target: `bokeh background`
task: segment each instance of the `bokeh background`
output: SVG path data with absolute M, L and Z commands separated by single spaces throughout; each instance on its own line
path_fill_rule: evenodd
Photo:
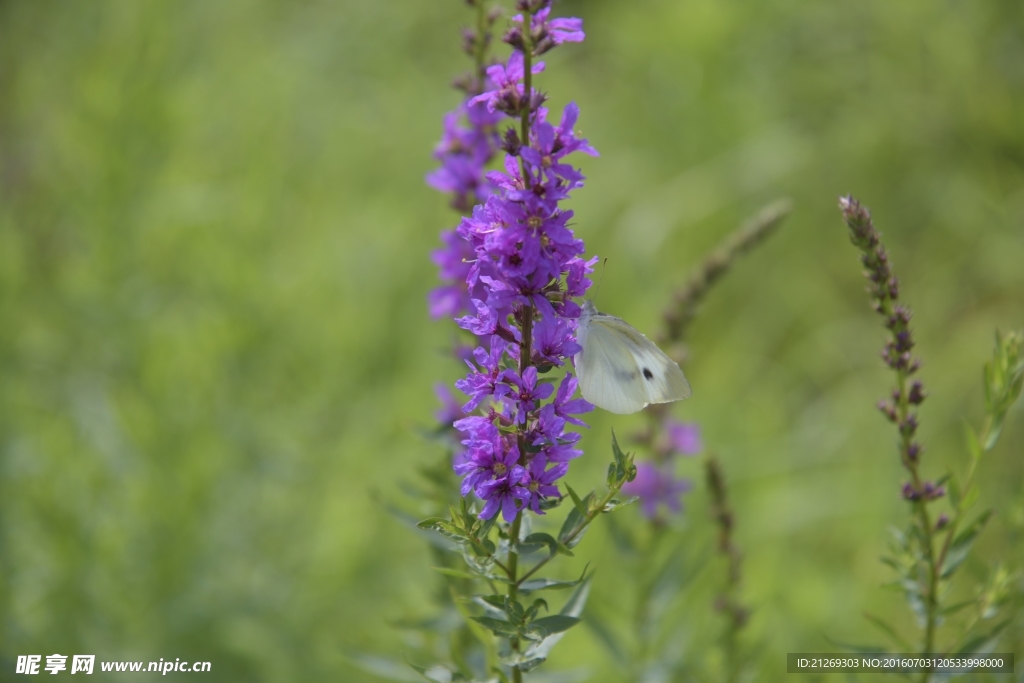
M 458 44 L 472 12 L 461 2 L 102 1 L 85 3 L 3 0 L 0 14 L 0 679 L 12 678 L 17 654 L 91 653 L 102 659 L 202 658 L 221 681 L 380 680 L 352 664 L 352 652 L 400 658 L 418 645 L 393 622 L 430 612 L 436 583 L 426 545 L 375 501 L 403 499 L 400 486 L 440 452 L 418 432 L 433 423 L 435 381 L 453 381 L 462 370 L 444 354 L 455 326 L 428 320 L 424 298 L 436 279 L 428 253 L 458 218 L 424 182 L 443 114 L 459 100 L 448 82 L 469 65 Z M 793 199 L 794 213 L 776 236 L 740 263 L 712 292 L 692 330 L 687 371 L 695 392 L 673 415 L 699 424 L 728 475 L 745 562 L 743 596 L 754 611 L 747 634 L 762 680 L 780 680 L 788 651 L 836 651 L 829 640 L 878 642 L 864 611 L 883 615 L 913 633 L 903 600 L 879 586 L 893 576 L 879 561 L 890 527 L 906 520 L 894 432 L 873 407 L 892 381 L 877 355 L 885 336 L 867 304 L 858 261 L 836 208 L 836 196 L 850 191 L 872 208 L 904 286 L 931 395 L 921 413 L 927 472 L 934 477 L 964 462 L 963 422 L 982 419 L 981 367 L 991 350 L 994 330 L 1024 327 L 1024 5 L 1014 0 L 768 0 L 579 0 L 558 4 L 556 13 L 583 17 L 589 39 L 554 51 L 539 82 L 557 108 L 572 98 L 581 108 L 580 128 L 603 156 L 579 159 L 589 180 L 573 199 L 578 232 L 609 264 L 601 271 L 597 305 L 653 334 L 671 294 L 701 257 L 747 216 L 777 196 Z M 998 511 L 961 578 L 967 594 L 996 560 L 1019 567 L 1024 547 L 1024 413 L 1018 405 L 1009 416 L 1002 444 L 981 470 L 982 501 Z M 710 597 L 724 567 L 713 557 L 706 499 L 696 458 L 678 466 L 699 483 L 676 527 L 695 572 L 679 616 L 696 634 L 720 628 Z M 600 523 L 555 574 L 577 575 L 588 558 L 597 567 L 591 609 L 625 631 L 630 592 L 605 524 Z M 611 429 L 627 435 L 643 418 L 596 413 L 568 481 L 579 491 L 601 484 Z M 568 633 L 547 668 L 590 671 L 594 681 L 623 681 L 600 640 L 583 628 Z M 1011 627 L 1001 649 L 1024 651 L 1020 623 Z M 639 524 L 637 510 L 626 510 L 619 522 Z

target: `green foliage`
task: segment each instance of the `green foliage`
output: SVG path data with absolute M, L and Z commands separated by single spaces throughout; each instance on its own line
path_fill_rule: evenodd
M 217 682 L 381 681 L 347 653 L 374 652 L 415 678 L 403 657 L 420 664 L 446 659 L 463 677 L 493 677 L 482 640 L 493 635 L 461 617 L 483 608 L 452 600 L 450 587 L 470 580 L 429 571 L 443 566 L 477 575 L 436 531 L 407 532 L 408 520 L 450 516 L 426 494 L 401 498 L 402 519 L 374 502 L 374 491 L 391 506 L 425 463 L 450 476 L 438 442 L 425 443 L 416 426 L 432 424 L 432 383 L 459 378 L 465 366 L 444 356 L 454 326 L 428 319 L 423 298 L 437 278 L 428 253 L 458 218 L 423 181 L 444 115 L 459 99 L 447 83 L 467 65 L 458 28 L 472 19 L 462 2 L 95 1 L 65 3 L 8 0 L 0 6 L 0 663 L 23 653 L 92 653 L 111 659 L 181 656 L 212 661 Z M 1010 1 L 855 0 L 778 2 L 565 0 L 555 11 L 584 18 L 588 42 L 553 55 L 539 81 L 557 112 L 570 92 L 582 107 L 579 126 L 603 156 L 584 160 L 588 185 L 573 198 L 574 219 L 590 253 L 608 257 L 596 302 L 649 334 L 692 266 L 754 209 L 783 194 L 795 205 L 787 226 L 711 291 L 688 335 L 691 397 L 675 413 L 700 423 L 734 479 L 734 503 L 747 564 L 745 595 L 756 608 L 748 629 L 760 647 L 755 680 L 784 681 L 772 653 L 830 648 L 822 632 L 868 641 L 876 627 L 850 616 L 869 610 L 909 637 L 914 623 L 877 585 L 891 575 L 877 561 L 880 529 L 903 518 L 889 435 L 871 410 L 883 381 L 875 354 L 879 338 L 843 237 L 834 231 L 834 195 L 853 190 L 886 219 L 885 240 L 916 310 L 916 334 L 931 392 L 921 420 L 930 466 L 962 476 L 962 416 L 985 414 L 976 379 L 993 326 L 1020 325 L 1024 168 L 1022 4 Z M 967 524 L 981 508 L 996 510 L 947 593 L 950 607 L 976 598 L 972 585 L 992 586 L 998 556 L 1011 578 L 1024 551 L 1024 422 L 1019 401 L 1005 413 L 997 447 L 979 468 Z M 596 524 L 558 578 L 575 579 L 588 559 L 597 567 L 587 603 L 623 648 L 634 630 L 625 596 L 637 575 L 607 523 Z M 697 490 L 675 539 L 688 550 L 685 589 L 668 608 L 678 624 L 705 621 L 721 572 L 708 561 L 704 492 Z M 581 495 L 605 479 L 609 428 L 625 437 L 643 418 L 594 412 L 568 479 Z M 587 667 L 594 683 L 621 683 L 615 655 L 588 627 L 572 629 L 540 672 Z M 710 650 L 713 629 L 677 628 L 665 641 L 694 654 Z M 979 621 L 979 636 L 1007 615 L 1023 614 L 1019 579 L 1010 579 L 995 617 Z M 1001 646 L 1024 652 L 1024 627 L 1019 619 L 1003 629 Z M 534 530 L 557 539 L 570 499 Z M 641 523 L 635 505 L 605 519 L 628 531 Z M 964 606 L 949 619 L 973 619 L 977 610 Z
M 598 500 L 593 491 L 581 499 L 570 486 L 566 488 L 574 504 L 569 510 L 557 539 L 544 532 L 524 533 L 530 524 L 529 514 L 525 513 L 513 524 L 498 523 L 498 515 L 484 521 L 470 509 L 467 499 L 460 497 L 460 508 L 449 503 L 449 518 L 431 517 L 418 523 L 418 529 L 434 531 L 459 545 L 470 572 L 444 567 L 434 567 L 439 574 L 460 579 L 484 579 L 490 586 L 501 585 L 509 586 L 507 594 L 455 594 L 454 600 L 471 602 L 484 609 L 484 615 L 464 615 L 497 638 L 507 640 L 501 660 L 505 666 L 525 673 L 545 662 L 551 650 L 566 631 L 578 624 L 589 592 L 589 581 L 586 567 L 577 581 L 530 577 L 558 555 L 575 556 L 570 549 L 579 543 L 586 530 L 598 515 L 609 513 L 634 501 L 635 497 L 622 502 L 614 497 L 625 483 L 636 476 L 633 456 L 621 452 L 613 432 L 612 441 L 613 460 L 609 468 L 607 492 Z M 558 615 L 539 616 L 541 609 L 548 610 L 547 600 L 538 597 L 527 607 L 515 597 L 534 592 L 576 588 Z M 520 575 L 516 568 L 519 559 L 529 556 L 541 548 L 547 548 L 548 554 Z M 488 537 L 493 530 L 498 535 L 498 543 Z

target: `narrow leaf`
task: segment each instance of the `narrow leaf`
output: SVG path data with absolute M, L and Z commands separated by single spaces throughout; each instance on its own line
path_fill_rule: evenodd
M 496 635 L 506 637 L 514 636 L 518 633 L 516 627 L 512 624 L 506 621 L 488 617 L 479 617 L 475 616 L 470 618 L 491 631 Z
M 912 652 L 914 648 L 898 634 L 896 630 L 881 618 L 869 613 L 863 614 L 867 620 L 878 628 L 891 638 L 899 646 L 903 652 Z
M 966 528 L 961 531 L 952 542 L 948 551 L 941 570 L 941 578 L 947 578 L 955 572 L 967 557 L 976 539 L 994 512 L 990 509 L 982 513 Z
M 566 482 L 565 486 L 573 501 L 574 505 L 576 509 L 581 515 L 586 516 L 587 514 L 587 509 L 579 497 L 573 489 Z
M 531 579 L 522 583 L 519 588 L 521 592 L 526 593 L 542 590 L 556 590 L 578 586 L 585 579 L 588 563 L 579 579 L 574 581 L 562 580 L 556 580 L 547 578 Z
M 405 662 L 378 656 L 357 653 L 347 655 L 347 659 L 358 668 L 375 676 L 389 680 L 404 683 L 411 683 L 422 679 L 411 671 Z
M 441 574 L 458 578 L 473 579 L 481 578 L 479 577 L 481 576 L 446 567 L 431 567 L 431 569 Z
M 602 512 L 607 513 L 611 512 L 619 508 L 627 506 L 639 500 L 639 496 L 633 496 L 624 500 L 612 499 L 602 508 Z
M 524 538 L 522 542 L 517 545 L 520 554 L 528 554 L 534 552 L 542 547 L 547 546 L 549 550 L 549 554 L 552 556 L 556 554 L 558 549 L 558 541 L 548 533 L 537 532 L 539 533 L 533 533 Z
M 957 651 L 957 654 L 986 654 L 992 651 L 996 645 L 1000 634 L 1013 620 L 1012 618 L 1003 621 L 986 634 L 977 636 L 966 643 Z
M 541 632 L 544 637 L 566 631 L 581 622 L 580 618 L 565 616 L 560 614 L 541 618 L 530 623 L 529 628 L 532 630 Z
M 560 611 L 559 615 L 576 618 L 580 617 L 586 604 L 590 591 L 592 575 L 578 586 Z M 533 658 L 540 657 L 547 658 L 554 647 L 564 636 L 564 632 L 551 634 L 540 642 L 530 646 L 524 653 L 524 657 Z

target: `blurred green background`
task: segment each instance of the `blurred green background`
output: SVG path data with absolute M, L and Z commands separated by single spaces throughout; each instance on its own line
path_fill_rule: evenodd
M 397 657 L 417 645 L 390 622 L 430 611 L 431 563 L 424 544 L 373 501 L 374 491 L 389 499 L 440 451 L 416 433 L 433 419 L 435 382 L 455 380 L 461 367 L 443 355 L 455 326 L 427 319 L 425 297 L 437 277 L 427 255 L 457 218 L 423 181 L 444 113 L 459 101 L 448 82 L 468 66 L 457 31 L 473 17 L 461 2 L 4 0 L 0 10 L 0 679 L 11 678 L 17 654 L 92 653 L 102 660 L 180 658 L 211 660 L 214 681 L 379 680 L 352 666 L 345 653 L 368 652 Z M 603 156 L 578 159 L 589 179 L 572 201 L 589 252 L 607 257 L 597 305 L 653 334 L 671 294 L 704 253 L 765 202 L 788 195 L 796 207 L 786 225 L 715 288 L 693 328 L 687 372 L 695 394 L 673 412 L 699 424 L 729 477 L 745 564 L 744 597 L 754 610 L 748 633 L 764 679 L 782 678 L 787 651 L 836 651 L 826 639 L 879 641 L 862 612 L 884 614 L 912 632 L 902 599 L 879 588 L 892 574 L 878 562 L 890 526 L 906 520 L 894 432 L 873 407 L 893 381 L 877 356 L 885 335 L 867 304 L 858 261 L 836 208 L 836 196 L 850 191 L 873 209 L 911 307 L 929 398 L 920 415 L 930 477 L 963 462 L 963 421 L 982 417 L 981 371 L 996 329 L 1024 326 L 1024 6 L 1016 0 L 768 0 L 579 0 L 557 4 L 556 13 L 583 17 L 589 39 L 552 52 L 539 83 L 558 109 L 572 98 L 581 106 L 580 128 Z M 1024 541 L 1024 411 L 1014 408 L 997 452 L 981 469 L 982 498 L 999 511 L 961 579 L 967 593 L 996 558 L 1020 566 Z M 681 616 L 696 631 L 718 628 L 710 594 L 723 568 L 711 557 L 706 496 L 699 484 L 678 527 L 700 571 Z M 629 595 L 604 523 L 555 572 L 576 576 L 588 558 L 598 567 L 591 604 L 607 620 L 628 612 Z M 579 490 L 601 484 L 611 427 L 626 435 L 643 420 L 597 412 L 568 480 Z M 592 632 L 570 631 L 547 668 L 589 667 L 595 681 L 622 681 Z M 1024 627 L 1017 623 L 1000 649 L 1023 651 Z M 699 462 L 687 459 L 679 472 L 699 479 Z

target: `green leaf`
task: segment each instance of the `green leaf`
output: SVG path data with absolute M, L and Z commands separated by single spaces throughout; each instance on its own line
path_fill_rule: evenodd
M 579 497 L 569 484 L 565 484 L 566 488 L 572 499 L 576 510 L 584 517 L 587 515 L 588 510 Z
M 579 584 L 580 580 L 572 581 L 564 581 L 545 578 L 531 579 L 524 582 L 520 585 L 520 591 L 527 594 L 533 592 L 544 590 L 553 590 L 573 587 Z
M 948 481 L 948 489 L 950 497 L 950 501 L 954 510 L 961 510 L 962 497 L 959 482 L 957 477 L 950 475 Z
M 519 588 L 521 592 L 528 593 L 543 590 L 558 590 L 577 586 L 585 580 L 588 563 L 585 567 L 583 573 L 580 578 L 574 581 L 556 580 L 547 578 L 531 579 L 522 583 Z
M 893 627 L 879 617 L 866 612 L 864 615 L 867 620 L 886 634 L 900 647 L 902 652 L 912 652 L 914 649 L 908 642 L 903 639 Z
M 874 653 L 881 654 L 890 653 L 889 649 L 883 646 L 875 645 L 867 645 L 853 644 L 835 640 L 825 635 L 825 639 L 835 646 L 851 652 L 866 654 L 870 654 Z
M 986 453 L 992 450 L 1000 438 L 1005 416 L 1005 412 L 993 415 L 990 427 L 983 446 Z
M 360 669 L 375 676 L 389 680 L 405 683 L 411 683 L 422 680 L 419 676 L 409 670 L 409 666 L 406 662 L 378 656 L 358 653 L 345 655 L 351 663 Z
M 439 523 L 446 523 L 449 521 L 441 517 L 430 517 L 419 522 L 415 525 L 420 529 L 427 530 L 434 530 Z
M 619 508 L 627 506 L 639 500 L 639 496 L 633 496 L 624 500 L 612 499 L 602 508 L 602 513 L 609 513 Z
M 426 679 L 435 683 L 453 683 L 466 680 L 462 675 L 452 671 L 444 666 L 436 665 L 428 668 L 409 663 L 409 666 L 416 670 Z
M 475 616 L 470 619 L 480 624 L 496 635 L 502 637 L 509 637 L 516 636 L 518 633 L 516 626 L 506 621 L 501 620 L 489 617 L 481 617 Z
M 476 523 L 474 525 L 474 536 L 479 539 L 485 539 L 498 519 L 498 515 L 496 514 L 490 518 L 485 520 L 478 518 Z
M 509 618 L 509 621 L 513 623 L 522 623 L 524 620 L 525 610 L 521 604 L 516 600 L 510 597 L 505 597 L 504 604 L 505 611 Z
M 587 518 L 585 512 L 581 513 L 578 507 L 573 507 L 562 526 L 559 535 L 559 541 L 568 549 L 575 547 L 582 539 L 587 525 L 585 523 Z M 583 499 L 582 504 L 585 510 L 594 496 L 592 491 Z M 573 539 L 569 540 L 569 535 L 581 525 L 583 529 L 579 531 Z
M 985 511 L 955 537 L 950 546 L 942 566 L 940 576 L 944 579 L 952 575 L 959 567 L 967 557 L 976 539 L 994 512 L 990 509 Z
M 612 446 L 614 461 L 609 467 L 607 477 L 607 483 L 610 489 L 614 489 L 620 486 L 626 481 L 632 481 L 636 475 L 636 469 L 634 465 L 632 456 L 624 453 L 619 446 L 614 430 L 612 430 Z
M 501 662 L 508 667 L 518 667 L 520 671 L 527 672 L 535 668 L 547 660 L 543 657 L 536 657 L 532 658 L 528 657 L 523 654 L 515 652 L 512 652 L 501 658 Z
M 546 612 L 550 610 L 546 600 L 542 598 L 536 598 L 526 613 L 523 619 L 528 622 L 533 620 L 536 616 L 542 606 Z
M 976 483 L 972 483 L 968 489 L 964 492 L 963 497 L 961 511 L 965 511 L 971 508 L 977 501 L 980 494 L 980 489 Z
M 431 569 L 441 574 L 458 578 L 475 579 L 480 578 L 480 575 L 478 575 L 446 567 L 438 567 L 431 567 Z
M 627 457 L 623 452 L 618 444 L 617 437 L 613 428 L 612 433 L 612 446 L 613 454 L 616 464 L 620 466 L 624 471 L 627 463 Z
M 476 604 L 484 609 L 486 614 L 495 619 L 502 620 L 506 618 L 504 610 L 504 596 L 474 596 L 470 601 Z M 492 602 L 484 598 L 497 598 L 497 604 L 492 604 Z
M 965 424 L 965 432 L 969 454 L 973 460 L 979 460 L 983 452 L 979 438 L 974 428 L 969 424 Z
M 559 612 L 560 616 L 580 618 L 589 596 L 592 575 L 579 585 Z M 532 645 L 524 653 L 525 658 L 547 658 L 554 647 L 564 636 L 564 632 L 555 633 Z
M 987 633 L 976 637 L 965 643 L 957 652 L 957 654 L 985 654 L 992 652 L 997 643 L 999 636 L 1002 632 L 1014 619 L 1010 618 L 1000 623 Z
M 977 600 L 971 599 L 942 608 L 939 612 L 940 615 L 949 616 L 954 614 L 967 607 L 977 604 Z
M 586 621 L 587 625 L 604 645 L 605 648 L 622 668 L 629 668 L 630 664 L 630 660 L 623 646 L 604 621 L 596 618 L 591 611 Z
M 505 602 L 507 598 L 505 595 L 484 595 L 480 596 L 475 596 L 489 605 L 500 611 L 501 615 L 505 613 Z
M 446 537 L 461 542 L 465 542 L 468 538 L 464 530 L 456 526 L 449 521 L 439 517 L 432 517 L 418 523 L 416 527 L 426 530 L 434 530 Z
M 537 532 L 527 536 L 521 543 L 517 544 L 517 548 L 520 554 L 528 554 L 534 552 L 542 547 L 547 546 L 549 550 L 549 555 L 554 556 L 558 551 L 558 541 L 548 533 Z
M 533 621 L 529 625 L 529 630 L 540 633 L 542 637 L 545 637 L 566 631 L 581 622 L 580 618 L 565 616 L 559 614 L 541 618 Z

